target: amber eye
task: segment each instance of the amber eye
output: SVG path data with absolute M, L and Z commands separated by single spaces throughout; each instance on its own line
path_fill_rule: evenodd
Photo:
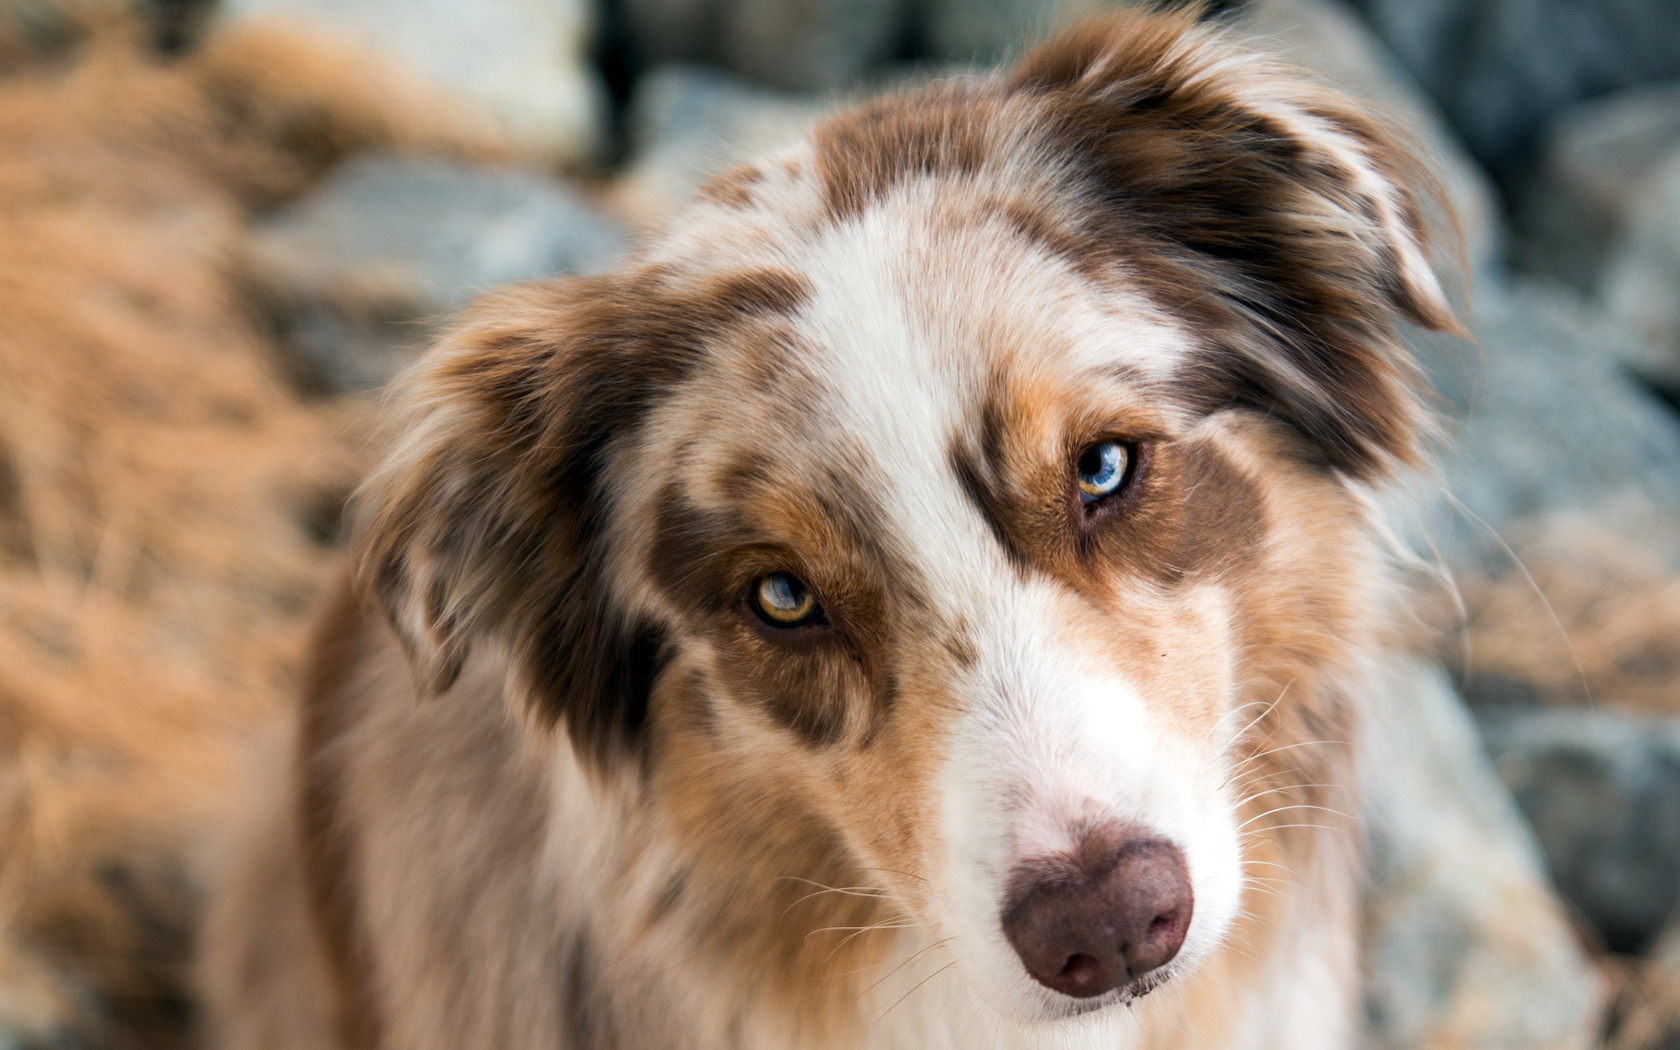
M 1132 456 L 1127 444 L 1111 439 L 1092 444 L 1081 453 L 1075 465 L 1081 500 L 1086 503 L 1096 502 L 1120 490 L 1126 482 Z
M 776 627 L 795 627 L 811 623 L 823 623 L 822 610 L 811 591 L 798 579 L 790 574 L 778 572 L 760 577 L 753 586 L 752 601 L 758 615 L 767 623 Z

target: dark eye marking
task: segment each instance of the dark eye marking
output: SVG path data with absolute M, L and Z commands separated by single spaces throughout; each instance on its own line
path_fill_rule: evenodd
M 753 582 L 748 596 L 750 605 L 761 620 L 771 627 L 785 629 L 827 623 L 824 611 L 811 590 L 794 575 L 783 572 L 774 572 L 763 575 Z

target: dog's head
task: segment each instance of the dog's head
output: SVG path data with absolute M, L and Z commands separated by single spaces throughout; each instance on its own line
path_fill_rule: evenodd
M 446 692 L 473 647 L 497 647 L 510 665 L 509 694 L 600 775 L 643 783 L 692 852 L 754 856 L 760 872 L 807 877 L 848 870 L 889 892 L 949 950 L 981 997 L 1018 1019 L 1055 1019 L 1135 996 L 1214 951 L 1241 909 L 1245 763 L 1255 761 L 1251 726 L 1304 739 L 1334 735 L 1340 715 L 1334 682 L 1368 645 L 1375 586 L 1362 490 L 1414 458 L 1418 413 L 1393 328 L 1397 316 L 1440 329 L 1452 324 L 1431 269 L 1403 153 L 1357 108 L 1178 16 L 1130 15 L 1089 26 L 1037 51 L 1009 76 L 937 86 L 824 123 L 808 143 L 713 185 L 662 239 L 617 275 L 534 286 L 487 302 L 416 374 L 409 429 L 366 495 L 362 565 L 430 692 Z M 1304 792 L 1330 774 L 1305 748 L 1288 763 Z

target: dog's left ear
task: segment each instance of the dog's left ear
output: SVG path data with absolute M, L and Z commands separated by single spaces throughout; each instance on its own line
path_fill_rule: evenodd
M 388 619 L 408 654 L 422 695 L 448 692 L 474 647 L 494 647 L 508 654 L 510 696 L 542 722 L 563 724 L 577 752 L 601 765 L 636 745 L 663 641 L 659 628 L 626 615 L 612 592 L 605 522 L 614 449 L 634 434 L 658 393 L 678 380 L 697 351 L 673 325 L 667 339 L 650 338 L 646 327 L 658 323 L 657 308 L 626 304 L 622 287 L 603 277 L 552 282 L 504 293 L 481 304 L 407 379 L 392 450 L 359 494 L 355 557 L 363 593 Z
M 1237 404 L 1281 420 L 1302 435 L 1306 453 L 1351 476 L 1377 476 L 1390 464 L 1415 462 L 1419 413 L 1412 392 L 1411 363 L 1395 336 L 1396 317 L 1442 332 L 1459 330 L 1433 269 L 1418 191 L 1434 185 L 1410 151 L 1355 102 L 1237 44 L 1189 14 L 1150 14 L 1134 11 L 1092 22 L 1038 48 L 1016 70 L 1010 87 L 1037 104 L 1052 152 L 1071 167 L 1086 196 L 1088 230 L 1164 305 L 1185 317 L 1215 346 L 1190 372 L 1191 390 L 1211 408 Z

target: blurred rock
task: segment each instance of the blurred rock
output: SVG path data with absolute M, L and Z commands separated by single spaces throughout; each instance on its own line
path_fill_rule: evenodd
M 0 1050 L 78 1050 L 93 1042 L 84 1031 L 95 997 L 90 989 L 78 985 L 71 976 L 19 943 L 9 934 L 0 934 Z
M 1580 1050 L 1593 1045 L 1603 1001 L 1601 981 L 1547 883 L 1532 837 L 1477 745 L 1475 730 L 1443 670 L 1427 665 L 1407 665 L 1371 694 L 1366 737 L 1364 788 L 1372 885 L 1366 903 L 1367 1010 L 1371 1045 L 1379 1050 L 1478 1048 L 1482 1050 Z
M 222 24 L 271 23 L 307 29 L 367 50 L 445 90 L 494 125 L 519 147 L 558 162 L 580 162 L 599 155 L 605 116 L 605 93 L 589 64 L 587 52 L 594 27 L 594 4 L 586 0 L 399 0 L 222 0 Z
M 904 35 L 902 7 L 896 0 L 623 0 L 638 57 L 652 63 L 699 62 L 715 64 L 773 86 L 793 90 L 827 90 L 849 85 L 871 66 L 890 57 Z
M 1501 176 L 1510 174 L 1528 158 L 1544 122 L 1573 103 L 1632 86 L 1680 77 L 1680 5 L 1670 0 L 1354 0 L 1468 142 L 1471 153 Z
M 628 125 L 632 148 L 631 167 L 616 191 L 624 209 L 647 223 L 657 223 L 691 198 L 696 188 L 712 176 L 798 140 L 830 106 L 814 99 L 753 86 L 715 67 L 675 64 L 653 69 L 639 80 L 630 107 Z
M 1556 886 L 1616 951 L 1640 952 L 1652 944 L 1680 897 L 1680 719 L 1633 716 L 1608 710 L 1553 709 L 1486 713 L 1482 717 L 1484 736 L 1496 770 L 1534 829 Z
M 254 234 L 254 268 L 280 305 L 289 342 L 312 380 L 331 391 L 378 386 L 408 362 L 429 338 L 429 323 L 465 305 L 479 292 L 504 282 L 553 274 L 595 272 L 609 267 L 626 248 L 626 236 L 616 225 L 557 182 L 529 172 L 371 155 L 352 160 L 317 190 L 263 222 Z
M 1608 253 L 1600 290 L 1609 310 L 1637 333 L 1651 349 L 1649 355 L 1634 362 L 1637 368 L 1660 386 L 1680 393 L 1680 134 L 1676 134 L 1661 162 L 1651 171 L 1628 207 L 1627 218 Z M 1673 94 L 1675 123 L 1680 126 L 1680 89 Z
M 1606 249 L 1627 224 L 1627 210 L 1641 195 L 1666 158 L 1680 150 L 1680 82 L 1632 89 L 1572 107 L 1560 114 L 1545 130 L 1537 174 L 1518 208 L 1518 262 L 1526 268 L 1556 276 L 1586 292 L 1595 289 Z
M 4 0 L 0 5 L 0 70 L 13 63 L 44 55 L 59 54 L 94 30 L 106 26 L 149 22 L 151 4 L 146 0 Z
M 1370 101 L 1397 118 L 1397 123 L 1415 137 L 1426 158 L 1442 179 L 1444 193 L 1462 227 L 1466 259 L 1475 272 L 1488 268 L 1505 248 L 1498 195 L 1491 182 L 1398 59 L 1340 0 L 1247 0 L 1232 22 L 1237 31 L 1255 38 L 1256 45 L 1275 51 L 1356 97 Z M 1439 213 L 1430 224 L 1438 232 L 1448 229 Z M 1454 269 L 1455 261 L 1444 257 L 1445 269 Z
M 948 62 L 990 64 L 1020 52 L 1024 46 L 1078 17 L 1116 4 L 1116 0 L 989 0 L 913 0 L 925 46 L 934 58 Z
M 1524 281 L 1502 284 L 1489 279 L 1478 287 L 1471 324 L 1479 343 L 1419 336 L 1412 341 L 1434 389 L 1443 397 L 1453 418 L 1445 421 L 1450 441 L 1441 456 L 1442 481 L 1457 503 L 1439 506 L 1439 518 L 1427 527 L 1437 550 L 1449 566 L 1503 565 L 1508 557 L 1500 534 L 1527 518 L 1542 514 L 1582 511 L 1609 523 L 1671 518 L 1680 508 L 1680 421 L 1626 373 L 1625 363 L 1642 352 L 1627 329 L 1561 285 Z M 1663 551 L 1665 560 L 1680 572 L 1680 547 Z M 1405 501 L 1428 502 L 1429 494 L 1412 492 Z M 1659 542 L 1673 533 L 1659 530 L 1652 538 Z

